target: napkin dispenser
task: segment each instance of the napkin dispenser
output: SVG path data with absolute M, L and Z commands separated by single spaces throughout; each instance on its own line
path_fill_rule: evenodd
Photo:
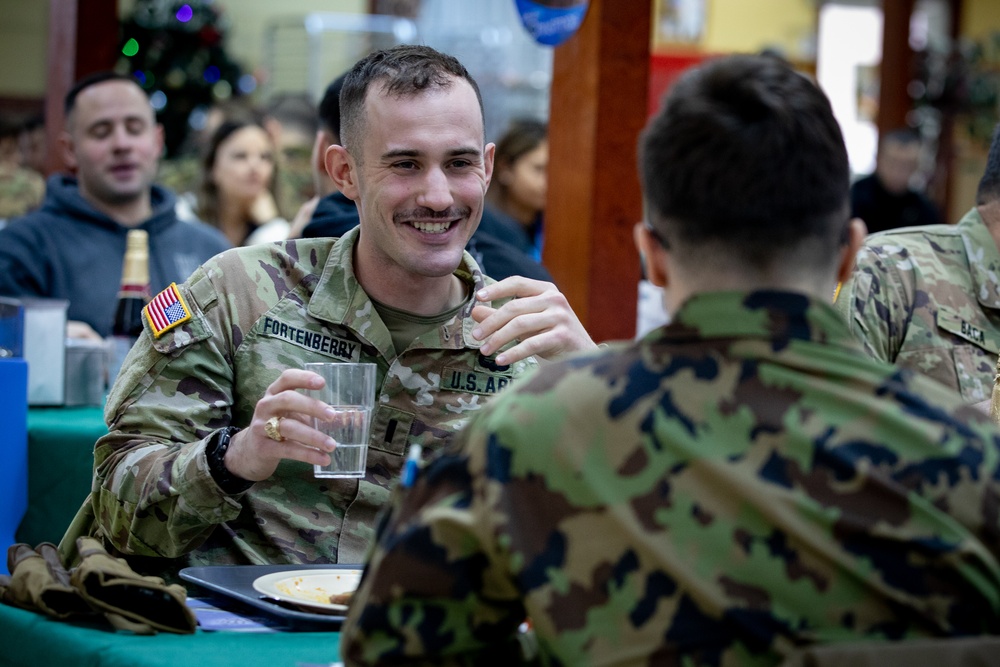
M 65 379 L 65 406 L 101 406 L 104 402 L 110 352 L 108 344 L 104 341 L 97 341 L 66 338 L 65 361 L 66 366 Z
M 28 402 L 30 406 L 50 406 L 63 405 L 65 401 L 65 347 L 68 301 L 59 299 L 23 298 L 19 300 L 24 307 L 23 346 L 23 355 L 28 365 Z

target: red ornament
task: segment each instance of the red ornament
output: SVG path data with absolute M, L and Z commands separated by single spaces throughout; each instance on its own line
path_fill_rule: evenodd
M 202 44 L 209 47 L 217 45 L 221 39 L 221 34 L 214 26 L 206 25 L 199 30 L 199 37 Z

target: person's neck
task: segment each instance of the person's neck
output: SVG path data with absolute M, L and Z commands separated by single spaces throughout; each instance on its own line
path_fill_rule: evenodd
M 152 209 L 148 192 L 144 196 L 128 202 L 113 204 L 96 200 L 83 193 L 84 198 L 96 209 L 125 227 L 136 227 L 152 216 Z
M 402 270 L 383 267 L 370 268 L 359 264 L 357 254 L 355 251 L 354 270 L 357 280 L 370 298 L 390 307 L 419 316 L 430 317 L 441 314 L 458 306 L 467 299 L 466 287 L 460 278 L 454 274 L 438 277 L 424 277 L 416 278 L 410 274 L 400 275 Z
M 825 280 L 813 275 L 807 277 L 781 276 L 751 276 L 732 273 L 725 275 L 702 276 L 697 280 L 686 280 L 675 273 L 670 285 L 665 291 L 665 305 L 668 312 L 674 313 L 689 299 L 700 294 L 720 292 L 741 292 L 774 291 L 804 294 L 820 301 L 831 302 L 837 282 L 832 278 Z
M 234 247 L 242 245 L 247 236 L 248 228 L 248 208 L 238 203 L 226 200 L 220 197 L 218 204 L 218 227 Z

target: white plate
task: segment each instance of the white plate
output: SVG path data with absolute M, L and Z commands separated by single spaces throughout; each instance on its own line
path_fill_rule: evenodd
M 330 604 L 330 595 L 351 592 L 357 589 L 363 572 L 359 569 L 309 569 L 277 572 L 261 576 L 253 581 L 253 588 L 264 595 L 297 605 L 327 612 L 340 613 L 347 610 L 347 606 L 340 604 Z

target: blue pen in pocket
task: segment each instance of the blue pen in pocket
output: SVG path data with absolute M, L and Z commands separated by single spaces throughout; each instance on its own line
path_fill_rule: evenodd
M 417 474 L 422 451 L 422 447 L 418 444 L 412 444 L 409 448 L 407 457 L 402 472 L 401 483 L 404 488 L 411 487 L 415 481 Z

